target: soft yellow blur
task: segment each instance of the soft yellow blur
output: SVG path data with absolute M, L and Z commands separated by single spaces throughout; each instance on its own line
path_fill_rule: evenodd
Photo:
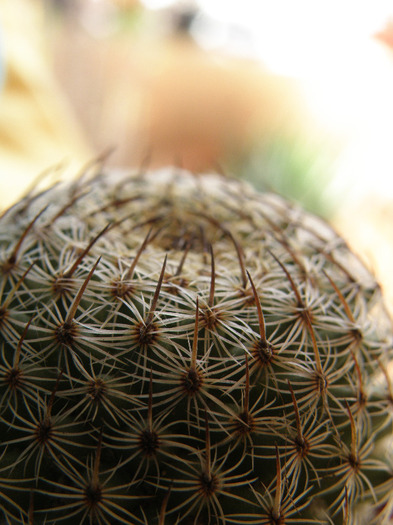
M 6 84 L 0 92 L 0 208 L 11 204 L 16 198 L 24 193 L 26 189 L 39 174 L 52 166 L 64 165 L 65 171 L 75 169 L 93 156 L 87 140 L 73 116 L 73 112 L 56 81 L 49 65 L 47 43 L 44 38 L 43 13 L 39 2 L 28 0 L 1 0 L 0 5 L 0 24 L 6 63 Z

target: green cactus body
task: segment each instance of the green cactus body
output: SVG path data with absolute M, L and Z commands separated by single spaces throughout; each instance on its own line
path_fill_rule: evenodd
M 25 198 L 1 216 L 0 227 L 0 523 L 9 524 L 258 524 L 389 524 L 393 510 L 393 474 L 390 450 L 393 390 L 388 368 L 393 356 L 391 326 L 373 277 L 330 227 L 274 195 L 260 194 L 244 183 L 213 175 L 199 177 L 169 169 L 141 175 L 94 174 Z

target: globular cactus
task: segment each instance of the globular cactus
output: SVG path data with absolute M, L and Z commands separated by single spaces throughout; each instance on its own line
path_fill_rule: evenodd
M 28 196 L 0 216 L 0 504 L 2 524 L 259 524 L 387 524 L 393 522 L 393 464 L 391 453 L 393 386 L 388 367 L 393 356 L 391 325 L 374 279 L 330 226 L 274 195 L 258 194 L 248 185 L 216 175 L 196 176 L 168 169 L 146 174 L 93 174 Z

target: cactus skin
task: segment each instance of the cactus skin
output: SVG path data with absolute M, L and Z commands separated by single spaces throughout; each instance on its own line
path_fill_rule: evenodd
M 259 194 L 246 184 L 214 175 L 199 177 L 169 169 L 141 175 L 105 175 L 100 172 L 25 198 L 1 216 L 0 230 L 0 523 L 13 524 L 249 524 L 388 524 L 393 511 L 393 473 L 389 437 L 392 431 L 393 388 L 387 367 L 393 356 L 391 324 L 373 277 L 330 227 L 274 195 Z

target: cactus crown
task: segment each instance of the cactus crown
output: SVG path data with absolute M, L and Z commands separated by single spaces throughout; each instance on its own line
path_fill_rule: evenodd
M 374 279 L 340 237 L 323 222 L 274 195 L 258 194 L 246 184 L 217 176 L 196 177 L 187 173 L 164 170 L 152 174 L 116 175 L 97 174 L 29 196 L 3 214 L 0 221 L 0 504 L 2 523 L 89 524 L 254 524 L 361 523 L 362 515 L 370 523 L 389 523 L 393 501 L 393 476 L 389 453 L 393 392 L 388 366 L 393 355 L 391 326 Z

